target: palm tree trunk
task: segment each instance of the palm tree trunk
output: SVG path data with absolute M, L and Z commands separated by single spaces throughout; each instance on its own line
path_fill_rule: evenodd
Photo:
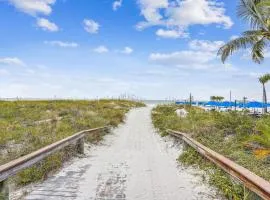
M 267 113 L 267 97 L 266 88 L 264 86 L 264 92 L 265 90 L 264 94 L 265 92 L 265 113 Z
M 264 114 L 267 113 L 267 107 L 266 102 L 267 104 L 267 98 L 266 93 L 265 84 L 263 84 L 263 105 L 264 103 L 263 108 L 263 112 Z

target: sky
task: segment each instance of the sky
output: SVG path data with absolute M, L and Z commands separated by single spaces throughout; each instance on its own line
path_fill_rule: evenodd
M 262 89 L 258 80 L 259 76 L 269 71 L 270 62 L 268 58 L 270 53 L 266 52 L 265 61 L 261 64 L 256 64 L 251 61 L 248 49 L 234 54 L 224 65 L 217 55 L 218 49 L 227 42 L 232 39 L 240 36 L 243 31 L 248 30 L 250 26 L 238 18 L 236 13 L 238 1 L 212 0 L 0 0 L 0 98 L 85 98 L 118 97 L 124 94 L 145 99 L 188 99 L 190 92 L 196 100 L 208 100 L 210 96 L 223 96 L 228 99 L 231 90 L 233 99 L 242 99 L 245 95 L 250 100 L 261 99 Z

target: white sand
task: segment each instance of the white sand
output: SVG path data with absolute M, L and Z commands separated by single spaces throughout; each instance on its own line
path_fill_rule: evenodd
M 194 170 L 188 169 L 184 169 L 178 166 L 176 159 L 179 155 L 181 150 L 172 138 L 162 138 L 154 131 L 150 118 L 151 107 L 146 107 L 133 110 L 127 116 L 126 124 L 121 125 L 110 134 L 106 136 L 102 145 L 92 147 L 87 149 L 85 158 L 77 158 L 69 165 L 63 168 L 60 172 L 43 183 L 32 187 L 33 191 L 26 197 L 27 200 L 40 199 L 48 200 L 53 199 L 101 200 L 125 200 L 163 200 L 220 199 L 215 196 L 215 191 L 208 186 L 200 182 L 200 178 L 194 174 Z

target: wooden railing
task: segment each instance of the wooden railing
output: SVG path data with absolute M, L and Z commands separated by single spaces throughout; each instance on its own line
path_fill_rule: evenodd
M 167 130 L 168 133 L 173 136 L 181 139 L 186 143 L 195 149 L 196 151 L 221 168 L 233 177 L 234 177 L 244 184 L 244 186 L 255 193 L 262 198 L 268 200 L 270 200 L 270 183 L 262 178 L 253 173 L 247 169 L 237 164 L 225 157 L 206 147 L 188 136 L 187 134 L 171 130 Z
M 47 146 L 27 155 L 24 156 L 10 162 L 1 166 L 0 167 L 0 200 L 2 195 L 4 199 L 8 199 L 9 194 L 8 179 L 10 177 L 15 175 L 19 172 L 34 165 L 55 152 L 60 150 L 69 145 L 76 144 L 77 144 L 77 152 L 83 154 L 84 152 L 84 139 L 87 134 L 99 133 L 100 132 L 108 131 L 109 127 L 100 127 L 102 128 L 98 128 L 87 130 L 82 131 L 75 134 L 62 140 Z

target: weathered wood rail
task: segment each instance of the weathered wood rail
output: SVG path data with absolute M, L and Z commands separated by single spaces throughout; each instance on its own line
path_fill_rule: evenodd
M 199 153 L 218 166 L 233 177 L 237 179 L 241 182 L 242 182 L 244 186 L 255 193 L 262 198 L 268 200 L 270 200 L 270 183 L 262 178 L 253 173 L 247 169 L 239 165 L 225 157 L 206 147 L 188 136 L 187 134 L 171 130 L 167 130 L 168 134 L 181 139 L 186 143 L 192 147 Z
M 1 166 L 0 167 L 0 199 L 4 199 L 9 199 L 9 193 L 8 178 L 15 175 L 19 172 L 34 165 L 35 164 L 41 161 L 45 158 L 69 145 L 76 144 L 78 153 L 83 154 L 84 152 L 84 139 L 87 134 L 99 133 L 100 132 L 108 131 L 109 127 L 100 127 L 102 128 L 98 128 L 86 130 L 79 132 L 73 135 L 62 140 L 47 146 L 27 155 L 24 156 L 10 162 Z M 3 197 L 1 198 L 1 194 Z

